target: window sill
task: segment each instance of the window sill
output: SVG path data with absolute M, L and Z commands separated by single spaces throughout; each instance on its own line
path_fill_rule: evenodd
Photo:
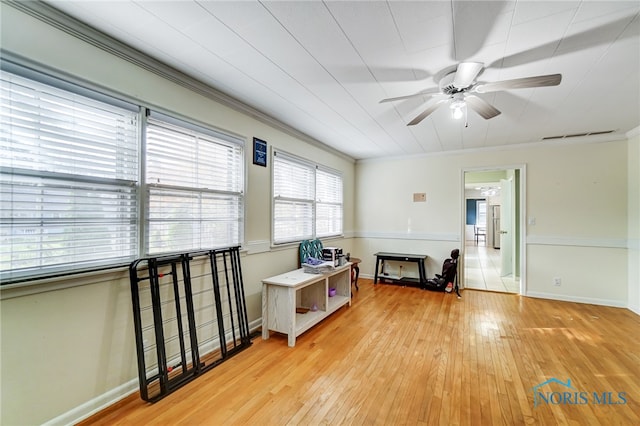
M 61 290 L 80 286 L 97 284 L 129 279 L 129 271 L 127 265 L 122 267 L 96 271 L 92 271 L 70 275 L 44 278 L 30 281 L 4 285 L 0 289 L 0 300 L 4 300 L 32 295 L 45 292 Z

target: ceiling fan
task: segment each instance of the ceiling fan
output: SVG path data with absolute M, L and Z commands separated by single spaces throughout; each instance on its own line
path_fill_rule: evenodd
M 458 64 L 455 70 L 450 72 L 440 79 L 438 88 L 427 89 L 414 94 L 384 99 L 380 103 L 388 102 L 423 96 L 431 96 L 439 98 L 436 102 L 432 104 L 406 125 L 412 126 L 419 123 L 445 103 L 449 103 L 454 118 L 462 118 L 466 113 L 467 106 L 485 119 L 490 119 L 500 114 L 499 110 L 474 93 L 487 93 L 513 89 L 553 86 L 560 85 L 562 74 L 554 74 L 521 78 L 494 82 L 479 83 L 475 80 L 485 64 L 477 62 L 463 62 Z

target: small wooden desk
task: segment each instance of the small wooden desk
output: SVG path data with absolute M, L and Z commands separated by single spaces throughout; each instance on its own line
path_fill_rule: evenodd
M 387 261 L 410 262 L 415 262 L 418 266 L 419 278 L 414 278 L 394 276 L 380 276 L 381 279 L 393 281 L 393 282 L 408 283 L 423 285 L 427 281 L 426 272 L 425 261 L 427 257 L 426 255 L 411 254 L 397 253 L 379 252 L 375 254 L 376 258 L 374 284 L 378 283 L 379 271 L 384 271 L 384 262 Z
M 351 305 L 351 262 L 336 268 L 331 272 L 323 274 L 313 274 L 305 273 L 303 268 L 262 280 L 262 336 L 264 340 L 268 339 L 270 330 L 286 334 L 288 338 L 288 346 L 294 347 L 297 337 L 344 305 Z M 328 294 L 329 288 L 336 288 L 336 295 L 330 298 Z M 306 313 L 297 313 L 297 308 L 309 309 Z M 310 309 L 316 307 L 315 311 Z

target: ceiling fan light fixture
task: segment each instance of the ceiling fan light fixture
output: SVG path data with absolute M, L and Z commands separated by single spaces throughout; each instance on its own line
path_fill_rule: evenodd
M 455 99 L 450 105 L 450 107 L 452 111 L 452 115 L 453 119 L 460 119 L 464 116 L 465 108 L 466 110 L 466 105 L 465 101 L 460 99 Z

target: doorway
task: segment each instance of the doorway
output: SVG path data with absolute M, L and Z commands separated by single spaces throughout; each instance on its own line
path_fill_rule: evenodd
M 492 169 L 471 169 L 463 171 L 463 225 L 464 256 L 463 287 L 470 289 L 524 294 L 523 269 L 523 238 L 522 234 L 524 195 L 524 165 Z

